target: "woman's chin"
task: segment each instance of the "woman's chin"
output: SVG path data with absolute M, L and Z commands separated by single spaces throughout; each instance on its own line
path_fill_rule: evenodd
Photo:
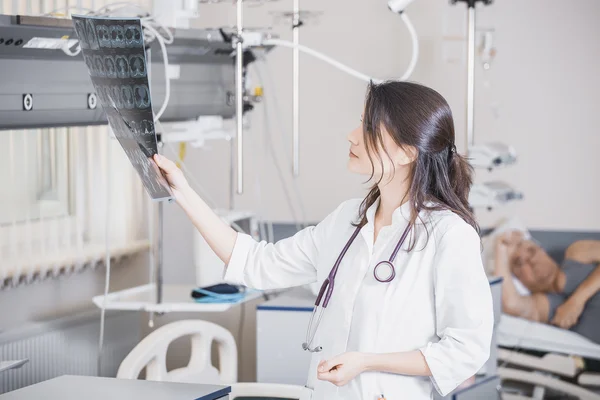
M 368 171 L 366 171 L 361 168 L 356 168 L 356 166 L 352 166 L 349 162 L 347 168 L 350 173 L 357 175 L 363 176 L 367 178 L 369 178 L 371 177 L 371 173 Z
M 349 172 L 356 174 L 362 174 L 361 168 L 360 167 L 357 163 L 355 158 L 349 158 L 347 164 L 347 168 Z

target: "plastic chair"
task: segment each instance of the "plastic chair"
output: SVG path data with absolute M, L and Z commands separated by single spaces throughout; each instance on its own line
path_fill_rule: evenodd
M 156 381 L 168 381 L 172 382 L 213 384 L 217 382 L 237 382 L 237 347 L 233 336 L 228 330 L 214 323 L 198 320 L 182 320 L 162 326 L 149 334 L 128 354 L 121 364 L 117 373 L 117 378 L 137 379 L 141 371 L 146 367 L 146 379 Z M 168 347 L 174 340 L 188 335 L 192 335 L 190 361 L 186 367 L 181 368 L 170 371 L 166 370 L 166 355 Z M 217 343 L 220 362 L 220 371 L 211 364 L 211 349 L 213 341 Z
M 128 354 L 119 367 L 117 378 L 128 379 L 137 379 L 141 371 L 146 368 L 146 380 L 207 384 L 226 384 L 232 387 L 230 400 L 241 399 L 247 397 L 255 399 L 263 397 L 271 399 L 277 398 L 286 399 L 300 399 L 304 389 L 300 386 L 280 384 L 258 383 L 237 383 L 237 347 L 233 336 L 228 330 L 214 323 L 198 320 L 182 320 L 162 326 L 148 335 Z M 170 343 L 177 339 L 187 335 L 192 335 L 192 344 L 190 361 L 186 367 L 170 371 L 166 370 L 166 354 Z M 217 343 L 220 362 L 220 371 L 211 364 L 211 349 L 213 341 Z

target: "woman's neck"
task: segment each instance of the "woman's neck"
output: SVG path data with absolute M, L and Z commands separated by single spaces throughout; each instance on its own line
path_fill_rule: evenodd
M 378 207 L 375 215 L 376 225 L 383 226 L 390 225 L 392 221 L 392 216 L 395 210 L 408 200 L 408 193 L 410 186 L 409 180 L 398 175 L 388 183 L 379 183 L 380 198 Z

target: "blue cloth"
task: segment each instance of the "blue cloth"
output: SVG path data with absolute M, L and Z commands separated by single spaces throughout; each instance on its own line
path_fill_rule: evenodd
M 194 299 L 197 303 L 236 303 L 242 301 L 245 297 L 248 291 L 231 294 L 224 294 L 216 293 L 200 288 L 194 289 L 194 291 L 206 295 L 200 298 Z

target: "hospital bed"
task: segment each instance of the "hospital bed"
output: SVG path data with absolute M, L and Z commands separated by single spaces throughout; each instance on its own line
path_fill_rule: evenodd
M 532 398 L 507 392 L 509 385 L 505 385 L 504 399 L 542 399 L 547 389 L 584 399 L 600 399 L 600 373 L 586 372 L 579 363 L 577 358 L 600 360 L 600 345 L 574 332 L 547 324 L 535 322 L 502 313 L 497 329 L 498 359 L 498 374 L 503 380 L 532 386 Z M 519 229 L 529 236 L 534 236 L 552 257 L 559 260 L 567 246 L 580 238 L 563 235 L 547 235 L 531 234 L 520 221 L 513 219 L 501 224 L 483 239 L 484 252 L 483 257 L 487 272 L 491 273 L 494 269 L 490 264 L 493 257 L 492 244 L 496 235 L 509 230 Z M 516 288 L 523 294 L 526 289 L 515 279 Z
M 528 384 L 533 387 L 534 398 L 542 398 L 546 388 L 585 399 L 600 399 L 600 394 L 594 393 L 594 389 L 600 392 L 600 373 L 595 373 L 582 371 L 574 356 L 590 359 L 600 360 L 600 345 L 595 343 L 576 333 L 546 324 L 531 321 L 503 314 L 498 328 L 497 335 L 499 348 L 498 353 L 499 366 L 498 374 L 505 380 Z M 546 353 L 542 356 L 532 355 L 523 351 L 529 351 Z M 505 393 L 504 399 L 510 399 L 510 393 Z

